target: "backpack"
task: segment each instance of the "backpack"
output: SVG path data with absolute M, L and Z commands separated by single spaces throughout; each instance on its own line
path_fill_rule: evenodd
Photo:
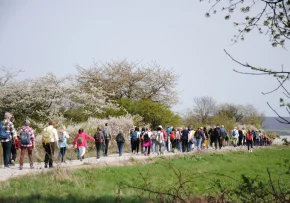
M 51 142 L 50 136 L 50 132 L 46 129 L 45 129 L 42 134 L 42 143 L 47 144 Z
M 102 138 L 101 133 L 97 132 L 94 136 L 95 142 L 102 142 Z
M 162 142 L 163 144 L 163 140 L 160 132 L 158 132 L 156 139 L 157 142 L 161 144 Z
M 8 134 L 5 129 L 3 127 L 2 122 L 0 122 L 0 139 L 5 140 L 9 138 L 10 138 L 9 132 Z
M 137 135 L 137 131 L 134 131 L 131 138 L 133 142 L 134 141 L 137 141 L 138 140 Z
M 116 138 L 116 141 L 119 143 L 124 143 L 125 141 L 123 135 L 120 133 L 119 133 Z
M 171 131 L 170 135 L 170 139 L 173 140 L 176 138 L 175 133 L 174 131 Z
M 202 136 L 202 134 L 200 130 L 196 131 L 196 134 L 195 135 L 196 139 L 200 139 Z
M 59 132 L 58 134 L 59 142 L 64 142 L 65 136 L 63 132 Z
M 251 133 L 247 133 L 246 136 L 247 141 L 248 140 L 252 140 L 253 137 Z
M 26 145 L 30 144 L 31 140 L 29 133 L 26 131 L 21 131 L 19 137 L 21 144 Z
M 145 142 L 149 142 L 150 140 L 148 133 L 145 133 L 143 137 L 143 139 Z
M 106 128 L 103 130 L 103 133 L 104 139 L 108 140 L 109 138 L 110 140 L 110 136 Z
M 83 140 L 81 136 L 79 135 L 77 139 L 77 143 L 80 144 L 84 143 L 83 142 Z

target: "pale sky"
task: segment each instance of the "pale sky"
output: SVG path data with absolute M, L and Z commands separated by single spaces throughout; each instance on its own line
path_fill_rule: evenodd
M 88 68 L 94 60 L 103 62 L 125 58 L 130 61 L 141 61 L 145 64 L 155 61 L 165 68 L 174 69 L 177 74 L 181 75 L 178 83 L 179 98 L 180 102 L 173 107 L 173 111 L 182 112 L 193 106 L 193 97 L 210 95 L 219 103 L 252 104 L 268 116 L 276 115 L 268 108 L 266 102 L 269 101 L 282 115 L 286 116 L 287 112 L 279 107 L 279 96 L 282 95 L 282 91 L 266 96 L 261 95 L 262 91 L 270 91 L 278 85 L 275 78 L 265 76 L 261 77 L 236 74 L 232 69 L 247 70 L 234 63 L 223 51 L 224 48 L 240 61 L 273 69 L 279 69 L 283 63 L 285 70 L 290 64 L 289 52 L 280 48 L 272 48 L 268 37 L 253 33 L 247 36 L 244 42 L 240 42 L 232 46 L 231 39 L 237 30 L 231 21 L 224 21 L 225 12 L 206 19 L 205 14 L 210 6 L 207 2 L 201 3 L 197 0 L 186 0 L 182 1 L 172 0 L 140 0 L 104 1 L 92 0 L 81 1 L 77 0 L 52 0 L 48 1 L 30 0 L 0 0 L 0 64 L 9 68 L 26 70 L 19 75 L 18 79 L 32 78 L 44 75 L 49 72 L 54 72 L 58 77 L 76 73 L 75 64 L 79 64 Z M 237 13 L 237 18 L 241 15 Z

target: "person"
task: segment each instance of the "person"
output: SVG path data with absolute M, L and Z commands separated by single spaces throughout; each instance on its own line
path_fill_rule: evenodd
M 185 152 L 189 152 L 188 146 L 189 132 L 188 128 L 187 127 L 183 130 L 182 130 L 181 134 L 182 146 L 182 150 L 183 154 Z
M 170 133 L 170 141 L 172 145 L 172 152 L 175 153 L 175 149 L 177 144 L 175 143 L 177 143 L 176 140 L 176 129 L 174 128 L 172 128 L 172 131 Z
M 133 133 L 131 135 L 132 149 L 132 153 L 135 154 L 136 154 L 136 150 L 138 154 L 138 151 L 137 151 L 139 147 L 139 142 L 138 140 L 140 136 L 139 127 L 135 127 L 135 129 Z
M 9 168 L 9 160 L 11 151 L 12 139 L 13 136 L 16 135 L 16 132 L 13 124 L 11 120 L 12 116 L 12 114 L 8 112 L 6 112 L 4 116 L 4 120 L 1 122 L 1 126 L 0 126 L 5 134 L 5 138 L 1 136 L 0 142 L 2 143 L 3 153 L 4 166 L 5 168 Z
M 58 157 L 58 161 L 65 162 L 65 156 L 68 143 L 67 145 L 67 139 L 69 139 L 69 135 L 67 131 L 66 132 L 66 128 L 65 126 L 61 126 L 58 132 L 58 148 L 60 149 Z
M 129 137 L 131 146 L 131 151 L 133 154 L 133 142 L 131 138 L 134 132 L 135 128 L 134 126 L 130 129 L 129 133 Z
M 173 126 L 168 126 L 165 131 L 167 136 L 166 145 L 167 146 L 167 150 L 168 152 L 172 151 L 172 143 L 170 137 L 170 135 L 173 129 Z
M 152 134 L 151 130 L 147 128 L 145 128 L 145 132 L 143 133 L 142 140 L 142 146 L 144 149 L 143 154 L 144 152 L 145 157 L 147 155 L 150 155 L 150 150 L 152 146 L 151 136 Z
M 193 135 L 195 135 L 195 131 L 193 127 L 189 127 L 187 128 L 189 132 L 188 137 L 188 152 L 190 152 L 194 150 L 194 145 L 196 142 L 195 136 Z
M 179 128 L 177 128 L 176 133 L 176 138 L 177 148 L 180 153 L 182 151 L 181 140 L 181 129 Z
M 151 137 L 152 144 L 151 151 L 153 155 L 156 151 L 156 143 L 157 131 L 155 128 L 152 132 Z
M 95 141 L 95 139 L 91 136 L 84 132 L 85 131 L 81 128 L 80 128 L 77 135 L 74 137 L 73 144 L 79 151 L 78 159 L 81 161 L 84 159 L 84 154 L 85 156 L 86 149 L 88 145 L 87 144 L 87 139 L 92 140 L 90 141 Z
M 225 128 L 223 124 L 220 129 L 220 135 L 219 144 L 220 148 L 223 146 L 225 146 L 225 140 L 227 133 L 227 132 Z
M 11 149 L 9 159 L 9 164 L 13 166 L 15 165 L 15 163 L 17 155 L 17 150 L 21 149 L 20 148 L 19 136 L 18 138 L 17 133 L 17 132 L 15 129 L 15 133 L 14 131 L 11 142 Z M 14 119 L 13 115 L 10 116 L 12 116 L 10 120 L 13 124 L 14 123 Z
M 239 129 L 238 132 L 238 146 L 242 146 L 243 145 L 242 141 L 243 142 L 244 133 L 243 129 Z
M 200 151 L 201 151 L 202 139 L 202 138 L 204 135 L 203 134 L 202 127 L 198 128 L 194 135 L 194 136 L 196 140 L 197 146 L 197 150 Z
M 239 137 L 239 135 L 241 131 L 240 129 L 238 132 L 237 127 L 233 127 L 235 128 L 232 130 L 232 139 L 234 147 L 238 146 L 237 145 L 237 141 Z
M 53 161 L 55 144 L 55 142 L 57 147 L 58 145 L 58 136 L 57 131 L 54 126 L 56 125 L 56 122 L 54 121 L 50 121 L 48 126 L 45 128 L 44 129 L 42 135 L 42 141 L 43 147 L 45 150 L 45 156 L 44 160 L 45 164 L 45 168 L 53 168 Z
M 204 133 L 205 137 L 204 135 L 204 147 L 208 149 L 209 141 L 209 135 L 206 127 L 203 128 Z
M 164 150 L 165 148 L 163 143 L 165 142 L 164 137 L 162 130 L 162 128 L 160 125 L 158 128 L 157 126 L 157 130 L 156 145 L 156 149 L 157 155 L 163 154 L 164 152 Z
M 221 140 L 220 136 L 221 137 L 220 127 L 219 129 L 219 125 L 218 123 L 214 129 L 214 134 L 215 148 L 217 151 L 217 141 L 219 144 L 219 149 L 221 149 L 222 143 L 221 145 L 220 138 Z
M 167 146 L 168 142 L 168 136 L 166 132 L 163 128 L 162 125 L 160 125 L 158 126 L 162 129 L 161 130 L 163 137 L 163 147 L 161 151 L 162 151 L 162 155 L 163 153 L 163 152 Z
M 119 156 L 120 157 L 122 156 L 122 152 L 125 141 L 125 140 L 122 130 L 119 130 L 119 132 L 117 136 L 116 135 L 116 140 L 118 148 Z
M 96 149 L 96 157 L 98 161 L 100 158 L 100 152 L 104 141 L 104 137 L 103 132 L 101 129 L 101 127 L 100 129 L 98 126 L 97 131 L 94 136 L 95 143 Z
M 33 129 L 30 126 L 30 122 L 31 121 L 27 120 L 24 122 L 24 126 L 22 127 L 19 135 L 20 139 L 20 145 L 21 149 L 20 158 L 20 164 L 19 169 L 21 170 L 23 169 L 24 159 L 25 152 L 28 151 L 28 156 L 30 165 L 30 169 L 32 169 L 34 168 L 33 163 L 33 154 L 32 156 L 33 149 L 35 145 L 35 137 Z M 29 137 L 29 138 L 27 137 L 28 135 Z
M 103 150 L 104 156 L 108 156 L 108 151 L 109 145 L 111 138 L 111 133 L 108 127 L 108 123 L 105 123 L 105 126 L 103 130 L 104 142 L 103 141 L 104 146 Z
M 250 130 L 248 130 L 248 132 L 246 134 L 246 141 L 248 149 L 248 152 L 252 152 L 253 144 L 253 136 Z M 251 145 L 251 149 L 250 147 Z
M 216 148 L 217 148 L 217 144 L 214 136 L 214 128 L 212 127 L 211 126 L 208 132 L 209 137 L 210 141 L 210 147 L 214 148 L 213 144 L 214 146 L 214 143 Z

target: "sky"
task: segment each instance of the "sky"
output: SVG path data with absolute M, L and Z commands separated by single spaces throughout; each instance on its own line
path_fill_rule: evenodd
M 43 76 L 50 71 L 59 77 L 77 73 L 75 67 L 76 63 L 86 68 L 92 65 L 94 60 L 104 62 L 114 60 L 140 61 L 144 64 L 154 61 L 167 69 L 173 69 L 176 74 L 180 75 L 177 86 L 179 103 L 173 106 L 174 111 L 182 113 L 193 107 L 193 97 L 210 96 L 215 99 L 218 103 L 251 104 L 268 116 L 275 116 L 274 112 L 267 106 L 267 101 L 283 116 L 287 116 L 286 110 L 279 107 L 279 99 L 282 95 L 282 90 L 266 96 L 261 93 L 272 90 L 278 85 L 275 78 L 268 76 L 252 76 L 235 73 L 233 69 L 241 71 L 248 71 L 234 62 L 223 52 L 224 48 L 234 57 L 240 61 L 267 68 L 280 70 L 283 64 L 286 71 L 290 64 L 289 52 L 285 49 L 272 47 L 268 37 L 254 33 L 247 35 L 245 41 L 232 44 L 231 39 L 237 32 L 237 28 L 233 26 L 233 22 L 224 20 L 225 13 L 219 13 L 209 18 L 204 17 L 210 6 L 206 1 L 201 3 L 197 0 L 185 0 L 181 1 L 173 0 L 127 0 L 119 1 L 108 0 L 104 1 L 94 0 L 79 1 L 75 0 L 52 0 L 48 1 L 30 0 L 0 0 L 0 66 L 16 70 L 25 70 L 17 78 L 18 80 Z M 233 18 L 242 20 L 242 16 L 238 11 Z

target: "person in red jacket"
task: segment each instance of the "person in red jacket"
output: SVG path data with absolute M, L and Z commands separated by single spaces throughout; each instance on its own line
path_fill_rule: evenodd
M 246 142 L 248 147 L 248 151 L 251 152 L 252 152 L 253 144 L 253 138 L 252 134 L 250 130 L 248 130 L 246 134 Z M 251 145 L 251 150 L 250 148 Z
M 91 136 L 87 134 L 86 134 L 82 128 L 80 128 L 78 133 L 75 137 L 73 143 L 73 144 L 78 150 L 78 158 L 81 162 L 84 158 L 84 155 L 86 151 L 87 146 L 87 142 L 86 139 L 91 139 L 89 140 L 95 141 L 95 139 Z

